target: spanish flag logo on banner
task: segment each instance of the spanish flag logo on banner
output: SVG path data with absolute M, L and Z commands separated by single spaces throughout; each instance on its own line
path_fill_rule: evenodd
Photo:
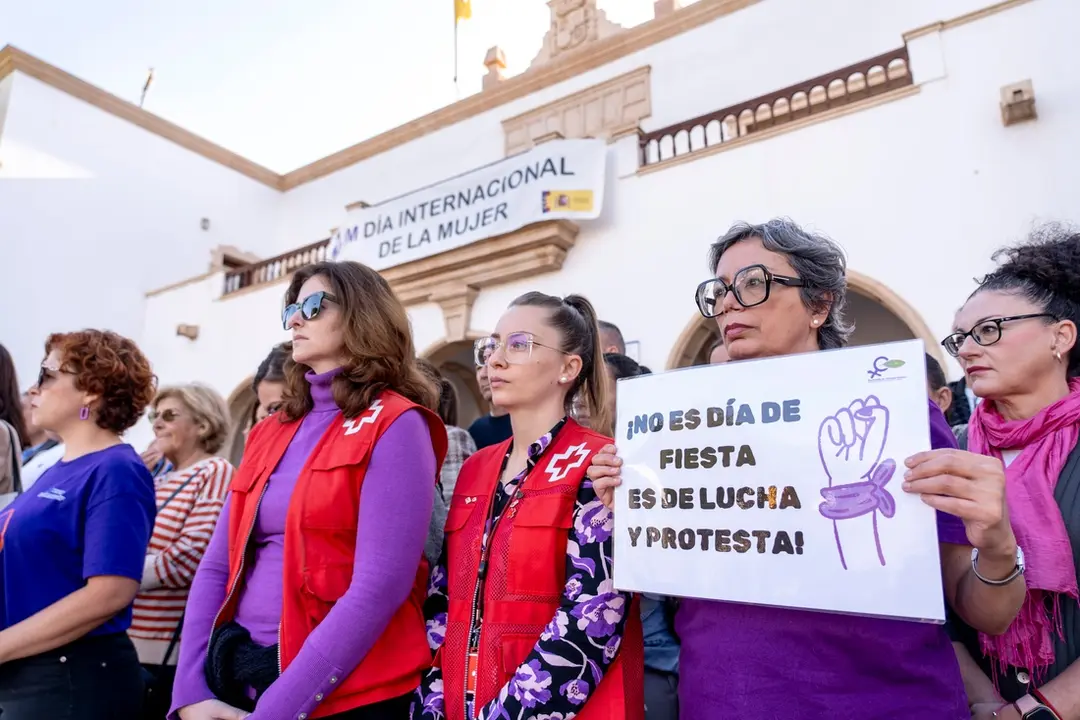
M 556 212 L 592 212 L 593 208 L 594 198 L 592 190 L 571 190 L 567 191 L 542 191 L 542 209 L 543 213 Z
M 471 6 L 471 0 L 454 0 L 455 10 L 455 21 L 457 22 L 463 20 L 471 19 L 472 15 Z

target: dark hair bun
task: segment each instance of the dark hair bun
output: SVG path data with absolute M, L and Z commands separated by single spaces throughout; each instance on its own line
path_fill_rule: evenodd
M 1002 249 L 993 254 L 993 260 L 1001 264 L 992 275 L 1012 277 L 1020 281 L 1032 283 L 1063 299 L 1080 302 L 1080 230 L 1053 222 L 1035 229 L 1024 243 Z

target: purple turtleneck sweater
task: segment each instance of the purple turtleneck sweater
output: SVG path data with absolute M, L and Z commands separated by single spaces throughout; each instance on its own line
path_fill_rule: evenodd
M 375 445 L 361 491 L 357 540 L 352 583 L 321 624 L 309 636 L 294 660 L 260 700 L 251 720 L 286 720 L 310 713 L 364 658 L 411 590 L 428 531 L 437 467 L 427 424 L 419 412 L 407 410 L 386 431 Z M 241 587 L 236 622 L 248 629 L 257 644 L 276 645 L 283 598 L 282 575 L 285 517 L 298 474 L 323 434 L 341 415 L 333 400 L 331 384 L 339 369 L 320 375 L 308 374 L 314 407 L 306 416 L 268 482 L 253 533 L 256 555 Z M 177 709 L 213 698 L 202 671 L 214 618 L 224 601 L 228 582 L 228 520 L 230 503 L 228 499 L 195 577 L 188 600 L 170 718 L 177 719 Z

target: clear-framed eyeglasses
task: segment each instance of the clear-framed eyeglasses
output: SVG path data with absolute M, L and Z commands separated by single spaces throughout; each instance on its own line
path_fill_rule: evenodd
M 958 357 L 961 348 L 967 337 L 971 337 L 980 346 L 990 346 L 998 342 L 1002 336 L 1002 323 L 1039 318 L 1046 318 L 1057 320 L 1056 316 L 1046 313 L 1034 313 L 1021 315 L 984 319 L 978 323 L 966 332 L 954 332 L 941 341 L 941 345 L 953 357 Z
M 736 272 L 730 285 L 717 277 L 700 283 L 695 292 L 695 301 L 700 313 L 706 318 L 713 318 L 723 313 L 723 301 L 728 292 L 733 292 L 737 302 L 745 308 L 756 306 L 768 301 L 773 283 L 787 287 L 805 287 L 803 279 L 774 274 L 763 265 L 757 264 L 745 267 Z
M 559 353 L 564 353 L 557 348 L 546 345 L 536 340 L 532 333 L 522 331 L 508 334 L 504 340 L 491 336 L 478 339 L 474 344 L 474 360 L 478 368 L 488 363 L 492 355 L 501 348 L 506 362 L 510 364 L 521 364 L 526 362 L 531 358 L 534 346 L 549 349 Z

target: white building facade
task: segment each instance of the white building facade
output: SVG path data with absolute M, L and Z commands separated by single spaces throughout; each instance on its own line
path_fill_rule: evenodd
M 625 30 L 608 23 L 594 0 L 551 0 L 552 26 L 534 66 L 518 77 L 501 78 L 499 53 L 492 50 L 484 92 L 280 177 L 117 100 L 106 108 L 92 91 L 41 69 L 45 63 L 0 50 L 0 242 L 16 254 L 15 295 L 41 293 L 43 276 L 23 274 L 45 252 L 60 271 L 33 326 L 0 331 L 24 371 L 39 358 L 43 330 L 110 323 L 140 341 L 162 382 L 205 381 L 229 397 L 239 419 L 251 409 L 250 377 L 273 343 L 287 338 L 280 325 L 281 300 L 291 269 L 328 256 L 328 235 L 352 207 L 373 206 L 561 138 L 598 138 L 607 142 L 603 211 L 596 220 L 548 220 L 382 270 L 409 309 L 416 346 L 456 381 L 466 420 L 483 409 L 472 379 L 471 342 L 491 329 L 511 299 L 528 290 L 583 294 L 633 342 L 639 360 L 657 371 L 701 362 L 712 335 L 692 304 L 693 289 L 708 275 L 707 246 L 736 220 L 756 222 L 782 215 L 834 237 L 848 251 L 856 344 L 919 337 L 940 357 L 938 342 L 997 247 L 1021 239 L 1033 224 L 1047 220 L 1079 220 L 1080 148 L 1069 131 L 1080 125 L 1080 52 L 1069 32 L 1080 25 L 1080 5 L 1070 0 L 872 0 L 702 0 L 680 8 L 674 0 L 659 0 L 654 21 Z M 63 123 L 40 120 L 78 112 L 93 124 L 94 138 L 75 142 Z M 118 273 L 110 259 L 116 252 L 138 258 Z M 93 306 L 101 300 L 126 307 L 121 316 Z M 87 295 L 87 276 L 100 295 Z

